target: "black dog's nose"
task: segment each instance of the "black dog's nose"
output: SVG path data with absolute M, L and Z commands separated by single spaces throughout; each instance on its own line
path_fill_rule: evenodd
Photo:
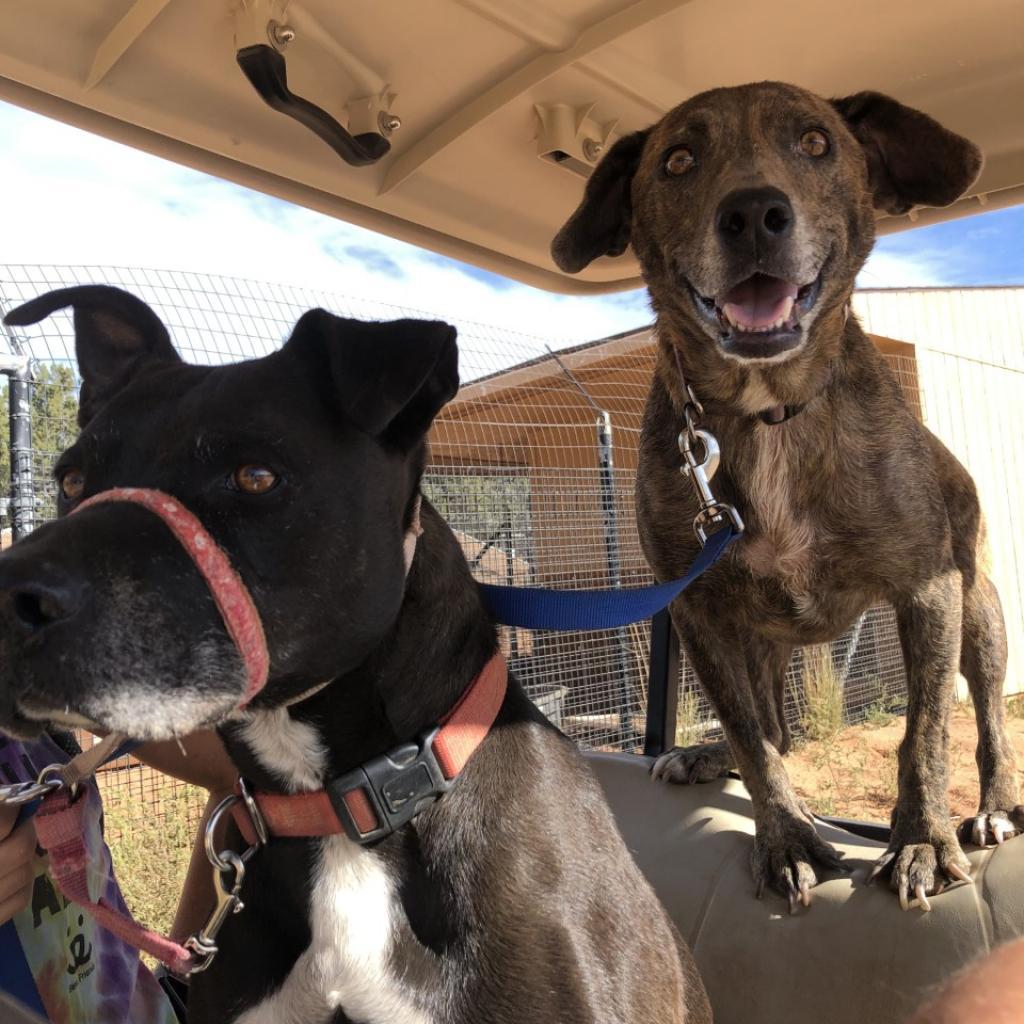
M 723 199 L 719 207 L 716 221 L 717 233 L 722 242 L 730 249 L 760 252 L 769 252 L 792 233 L 795 216 L 787 196 L 779 189 L 772 187 L 760 187 L 733 191 Z
M 7 589 L 8 607 L 8 616 L 13 625 L 30 634 L 36 634 L 55 624 L 73 618 L 83 604 L 84 588 L 73 581 L 51 582 L 22 581 Z

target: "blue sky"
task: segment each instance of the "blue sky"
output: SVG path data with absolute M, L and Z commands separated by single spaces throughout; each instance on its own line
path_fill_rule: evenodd
M 121 146 L 4 104 L 0 104 L 0 179 L 4 184 L 5 205 L 0 235 L 0 263 L 105 264 L 192 270 L 310 286 L 371 300 L 375 298 L 430 313 L 474 320 L 550 339 L 555 346 L 600 337 L 650 321 L 644 292 L 585 298 L 552 295 Z M 865 287 L 1024 283 L 1024 206 L 881 238 L 859 282 Z

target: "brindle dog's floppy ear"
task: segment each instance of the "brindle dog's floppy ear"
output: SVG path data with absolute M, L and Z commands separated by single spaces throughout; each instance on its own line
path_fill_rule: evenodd
M 38 322 L 56 311 L 71 306 L 73 310 L 76 355 L 82 382 L 78 418 L 79 426 L 84 427 L 106 401 L 124 385 L 141 363 L 153 359 L 171 362 L 181 361 L 172 344 L 167 329 L 150 307 L 133 295 L 115 287 L 100 285 L 87 285 L 55 290 L 33 299 L 9 312 L 3 319 L 6 325 L 23 326 Z
M 550 251 L 557 266 L 568 274 L 578 272 L 600 256 L 618 256 L 624 253 L 630 242 L 632 213 L 631 186 L 647 137 L 647 131 L 639 131 L 619 139 L 601 160 L 587 182 L 582 202 L 553 240 Z
M 981 151 L 970 141 L 945 128 L 926 114 L 905 106 L 883 94 L 868 91 L 831 101 L 865 151 L 875 207 L 891 214 L 903 214 L 915 205 L 946 206 L 962 196 L 979 175 L 983 161 Z
M 454 396 L 459 386 L 456 329 L 444 322 L 406 319 L 388 322 L 367 322 L 335 316 L 319 308 L 302 315 L 285 347 L 311 363 L 322 379 L 328 380 L 331 398 L 349 421 L 368 434 L 404 448 L 412 446 L 424 436 L 437 412 Z

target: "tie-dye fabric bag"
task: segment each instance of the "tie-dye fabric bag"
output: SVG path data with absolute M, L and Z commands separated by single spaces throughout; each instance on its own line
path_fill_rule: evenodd
M 62 897 L 47 875 L 44 860 L 36 858 L 32 895 L 29 906 L 0 928 L 0 989 L 54 1024 L 176 1024 L 177 1016 L 155 977 L 140 960 L 138 952 L 94 922 L 86 913 Z M 86 845 L 89 855 L 89 889 L 94 900 L 103 894 L 112 905 L 125 906 L 113 874 L 110 855 L 102 834 L 102 807 L 98 793 L 91 787 L 83 798 L 88 800 Z M 34 780 L 44 766 L 69 760 L 69 755 L 48 736 L 29 743 L 0 738 L 0 783 Z

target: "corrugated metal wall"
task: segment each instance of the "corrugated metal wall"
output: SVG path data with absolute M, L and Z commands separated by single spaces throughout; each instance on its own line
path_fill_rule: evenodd
M 863 291 L 854 296 L 854 310 L 868 331 L 911 342 L 915 345 L 925 424 L 943 441 L 971 473 L 977 485 L 987 522 L 992 560 L 991 574 L 1001 594 L 1008 631 L 1010 657 L 1006 692 L 1024 692 L 1024 531 L 1021 526 L 1024 501 L 1024 287 L 1002 288 L 927 289 Z

